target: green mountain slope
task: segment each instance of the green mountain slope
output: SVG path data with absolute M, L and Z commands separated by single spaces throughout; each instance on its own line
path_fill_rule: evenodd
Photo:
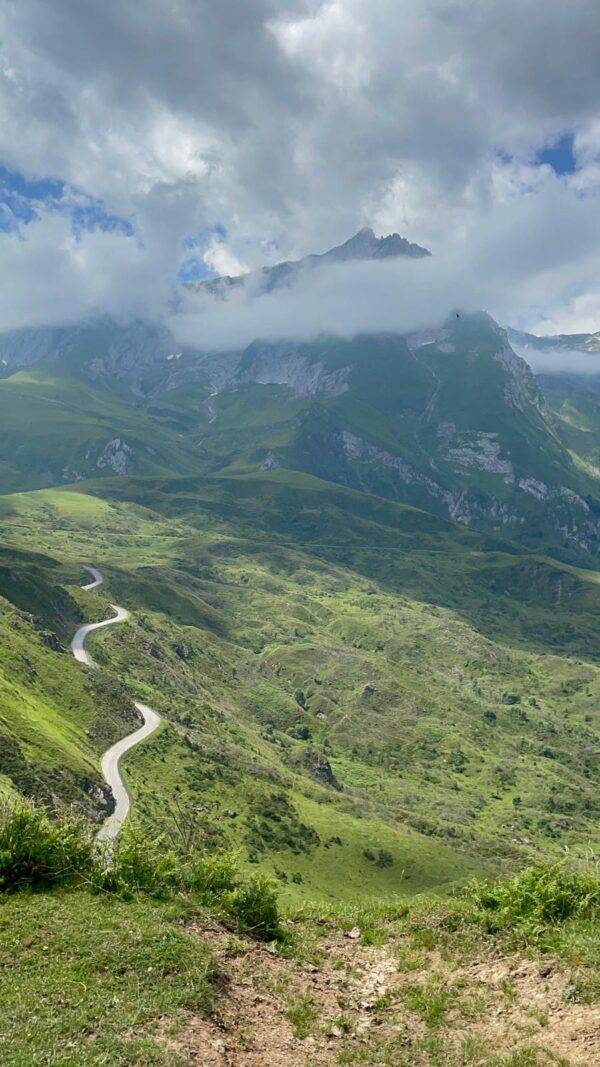
M 56 802 L 78 802 L 92 819 L 99 819 L 111 809 L 112 800 L 99 770 L 99 755 L 109 744 L 132 728 L 137 716 L 124 689 L 115 678 L 104 674 L 88 678 L 77 666 L 66 646 L 83 613 L 65 584 L 71 577 L 69 571 L 47 557 L 2 549 L 0 555 L 0 794 L 17 792 L 54 806 Z
M 598 481 L 595 465 L 585 458 L 589 437 L 570 434 L 544 398 L 526 364 L 511 350 L 506 333 L 488 315 L 455 313 L 441 328 L 416 335 L 362 335 L 349 340 L 325 336 L 310 342 L 252 343 L 244 351 L 213 353 L 178 347 L 166 330 L 143 323 L 124 325 L 104 320 L 42 335 L 33 331 L 0 337 L 8 376 L 1 380 L 0 486 L 2 490 L 60 484 L 105 473 L 168 474 L 294 470 L 414 506 L 471 527 L 582 562 L 597 554 L 600 525 Z M 8 373 L 25 363 L 29 369 Z
M 539 855 L 559 855 L 566 845 L 575 856 L 594 846 L 597 833 L 598 670 L 594 647 L 600 592 L 595 576 L 540 558 L 502 551 L 501 544 L 405 506 L 281 470 L 251 478 L 175 479 L 109 479 L 73 489 L 4 497 L 1 521 L 7 542 L 36 545 L 66 562 L 94 560 L 104 569 L 109 596 L 130 608 L 134 619 L 117 636 L 109 631 L 91 637 L 91 649 L 107 674 L 161 712 L 164 729 L 127 758 L 127 772 L 135 800 L 134 819 L 156 831 L 171 825 L 174 797 L 189 812 L 199 808 L 202 832 L 215 842 L 239 846 L 245 863 L 275 872 L 287 896 L 355 898 L 445 886 L 478 870 L 509 869 Z
M 198 463 L 183 442 L 127 403 L 115 391 L 100 383 L 93 384 L 65 374 L 63 369 L 43 366 L 20 372 L 0 380 L 0 490 L 4 492 L 73 482 L 85 477 L 128 472 L 143 474 L 198 470 Z

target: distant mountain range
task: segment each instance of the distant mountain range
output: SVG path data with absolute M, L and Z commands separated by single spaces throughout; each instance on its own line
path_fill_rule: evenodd
M 508 328 L 507 332 L 511 344 L 525 353 L 529 350 L 536 352 L 540 352 L 552 350 L 557 351 L 575 351 L 587 353 L 594 355 L 600 354 L 600 331 L 593 333 L 567 334 L 540 336 Z
M 347 339 L 326 335 L 312 341 L 256 341 L 242 349 L 215 353 L 179 345 L 164 325 L 141 321 L 118 323 L 106 317 L 69 326 L 19 330 L 0 334 L 0 490 L 61 484 L 107 475 L 271 472 L 300 471 L 326 481 L 421 508 L 434 516 L 581 559 L 600 548 L 600 417 L 587 383 L 537 380 L 518 352 L 574 349 L 595 358 L 599 334 L 542 338 L 503 329 L 486 314 L 452 314 L 443 326 L 413 335 L 371 333 Z M 292 284 L 299 271 L 316 269 L 324 263 L 403 256 L 416 259 L 430 253 L 396 234 L 379 239 L 367 228 L 330 252 L 235 279 L 221 279 L 203 286 L 220 297 L 226 289 L 256 281 L 270 290 Z

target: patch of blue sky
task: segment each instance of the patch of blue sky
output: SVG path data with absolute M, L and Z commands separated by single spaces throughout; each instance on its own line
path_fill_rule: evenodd
M 78 237 L 84 232 L 88 232 L 98 229 L 108 232 L 119 232 L 129 237 L 134 236 L 135 228 L 131 220 L 106 211 L 101 202 L 90 199 L 86 202 L 74 205 L 70 211 L 74 232 Z
M 223 224 L 219 223 L 212 226 L 204 228 L 196 234 L 190 234 L 183 238 L 182 244 L 186 252 L 192 253 L 183 262 L 180 267 L 177 279 L 181 284 L 191 283 L 217 277 L 217 273 L 206 264 L 203 258 L 214 236 L 223 241 L 227 236 L 227 229 Z
M 533 161 L 537 166 L 549 165 L 557 175 L 571 174 L 576 170 L 577 164 L 574 152 L 574 134 L 570 132 L 562 135 L 559 139 L 546 145 L 534 154 Z M 507 165 L 513 163 L 515 156 L 503 148 L 499 148 L 496 154 L 500 162 Z
M 565 133 L 563 136 L 537 153 L 536 162 L 539 165 L 546 164 L 550 165 L 557 175 L 570 174 L 574 172 L 576 168 L 576 161 L 574 153 L 574 138 L 573 133 Z
M 207 266 L 202 257 L 198 256 L 191 256 L 184 260 L 180 267 L 177 280 L 183 284 L 189 284 L 195 282 L 217 277 L 217 274 Z
M 188 234 L 183 239 L 183 245 L 186 250 L 191 251 L 198 249 L 207 249 L 212 238 L 216 237 L 223 241 L 227 236 L 227 228 L 223 225 L 219 223 L 218 224 L 204 228 L 195 234 Z
M 107 211 L 102 202 L 78 190 L 73 189 L 62 180 L 50 179 L 28 179 L 22 174 L 0 165 L 0 230 L 6 232 L 20 232 L 22 228 L 40 217 L 42 211 L 61 213 L 70 218 L 74 234 L 79 237 L 85 232 L 91 232 L 97 229 L 121 233 L 130 237 L 136 232 L 132 221 Z

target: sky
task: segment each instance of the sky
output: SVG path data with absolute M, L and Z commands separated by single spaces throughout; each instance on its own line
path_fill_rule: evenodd
M 596 0 L 333 0 L 102 0 L 0 0 L 0 329 L 71 320 L 101 312 L 171 318 L 181 281 L 234 273 L 328 249 L 368 224 L 380 235 L 395 231 L 431 249 L 433 259 L 406 264 L 348 266 L 276 303 L 208 311 L 185 293 L 176 328 L 194 343 L 236 344 L 261 328 L 274 335 L 288 329 L 393 328 L 421 321 L 430 305 L 440 315 L 446 306 L 483 306 L 501 321 L 540 333 L 600 330 L 600 6 Z

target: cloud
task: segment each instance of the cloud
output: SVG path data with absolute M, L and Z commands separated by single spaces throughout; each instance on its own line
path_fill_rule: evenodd
M 563 332 L 577 324 L 581 330 L 595 331 L 600 323 L 600 292 L 597 285 L 600 196 L 583 197 L 549 168 L 502 164 L 495 210 L 487 218 L 477 215 L 466 220 L 460 230 L 441 235 L 431 258 L 342 263 L 303 273 L 294 287 L 256 296 L 237 292 L 225 303 L 196 292 L 187 295 L 170 325 L 181 341 L 200 348 L 228 348 L 244 346 L 255 339 L 311 339 L 323 332 L 349 336 L 360 331 L 409 331 L 441 322 L 453 308 L 488 310 L 500 323 L 545 334 Z
M 71 220 L 65 214 L 45 213 L 28 225 L 26 241 L 16 233 L 3 234 L 0 240 L 0 271 L 4 280 L 0 292 L 0 322 L 4 329 L 68 322 L 106 310 L 117 316 L 144 315 L 149 313 L 148 290 L 166 305 L 171 291 L 165 281 L 160 292 L 151 262 L 140 244 L 122 232 L 97 229 L 80 238 L 73 231 Z
M 594 377 L 600 376 L 600 353 L 586 353 L 573 349 L 552 348 L 539 350 L 513 343 L 512 347 L 529 365 L 536 374 L 562 374 L 566 373 Z
M 5 0 L 0 13 L 0 164 L 31 179 L 64 182 L 112 217 L 130 220 L 134 235 L 82 233 L 76 246 L 41 204 L 36 221 L 21 227 L 18 250 L 12 234 L 0 235 L 0 264 L 19 263 L 10 284 L 14 308 L 37 322 L 43 314 L 82 314 L 98 300 L 156 310 L 169 307 L 169 289 L 189 255 L 184 237 L 223 226 L 227 234 L 206 248 L 207 265 L 228 272 L 328 248 L 367 223 L 384 233 L 395 230 L 431 248 L 440 263 L 467 254 L 465 285 L 480 266 L 497 282 L 488 307 L 503 308 L 510 293 L 519 325 L 579 327 L 583 307 L 586 323 L 600 319 L 596 287 L 600 257 L 598 191 L 600 187 L 600 9 L 595 0 L 484 0 L 475 4 L 462 0 L 282 0 L 152 0 L 138 5 L 112 0 L 90 5 L 76 0 Z M 572 136 L 575 170 L 560 177 L 537 162 L 543 149 Z M 66 289 L 58 303 L 46 298 L 43 283 L 60 277 Z M 53 249 L 45 240 L 55 227 L 63 234 Z

